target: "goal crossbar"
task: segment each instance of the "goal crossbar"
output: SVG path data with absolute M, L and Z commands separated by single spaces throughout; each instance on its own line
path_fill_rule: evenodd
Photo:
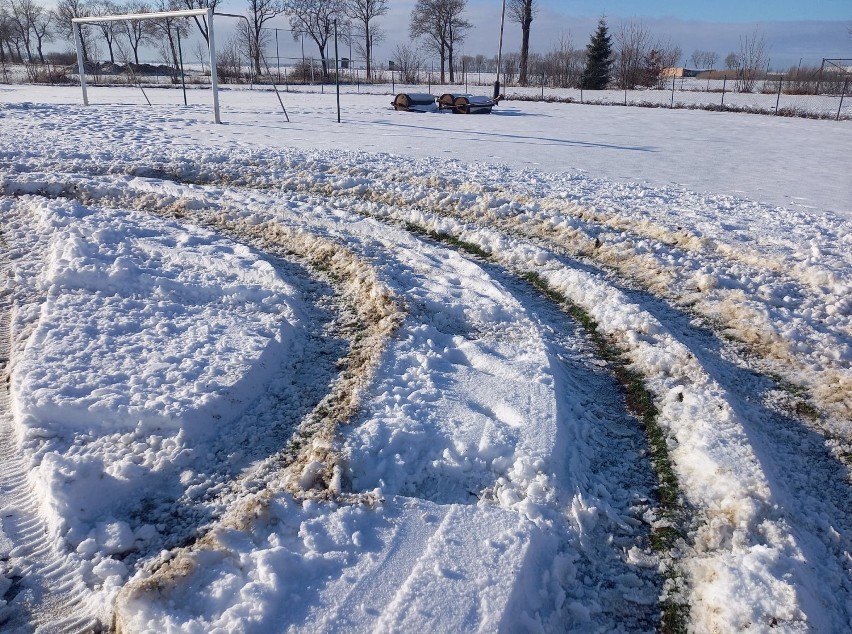
M 148 19 L 154 19 L 201 16 L 205 16 L 208 24 L 208 39 L 209 61 L 211 72 L 211 85 L 213 98 L 214 120 L 217 125 L 221 123 L 220 115 L 216 63 L 216 55 L 214 37 L 213 20 L 214 12 L 211 8 L 205 9 L 192 9 L 158 12 L 85 17 L 73 18 L 72 23 L 84 106 L 89 106 L 85 75 L 85 64 L 82 53 L 82 39 L 80 31 L 81 24 L 120 21 L 128 21 Z

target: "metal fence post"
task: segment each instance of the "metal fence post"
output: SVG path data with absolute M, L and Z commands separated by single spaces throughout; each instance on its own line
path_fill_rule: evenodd
M 843 87 L 841 93 L 840 103 L 838 109 L 836 120 L 839 121 L 843 103 L 844 98 L 848 82 L 848 77 L 844 81 Z
M 187 98 L 185 80 L 184 68 L 182 56 L 181 37 L 179 24 L 176 28 L 177 39 L 179 59 L 180 67 L 181 79 L 184 103 L 185 107 L 187 104 Z
M 724 103 L 726 87 L 726 84 L 727 74 L 723 75 L 723 88 L 722 92 L 721 109 L 724 109 Z
M 777 97 L 776 101 L 775 114 L 778 115 L 779 113 L 780 96 L 781 96 L 783 80 L 783 76 L 779 75 L 778 81 L 779 83 Z

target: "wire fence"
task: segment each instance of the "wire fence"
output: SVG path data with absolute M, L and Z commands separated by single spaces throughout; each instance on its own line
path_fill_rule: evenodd
M 737 71 L 711 71 L 692 76 L 657 77 L 653 86 L 600 90 L 581 90 L 578 86 L 585 58 L 576 51 L 531 56 L 527 81 L 521 86 L 518 55 L 512 53 L 504 58 L 500 76 L 502 94 L 506 99 L 515 100 L 752 112 L 776 115 L 843 120 L 852 120 L 852 67 L 826 60 L 821 68 L 774 73 L 767 71 L 747 84 Z M 336 44 L 330 37 L 322 49 L 304 32 L 278 28 L 263 29 L 260 48 L 248 46 L 238 36 L 227 39 L 218 47 L 217 72 L 220 83 L 256 85 L 274 83 L 286 90 L 326 90 L 329 85 L 339 82 L 345 91 L 393 95 L 399 90 L 490 94 L 497 78 L 495 57 L 461 55 L 442 71 L 440 63 L 407 46 L 397 47 L 392 58 L 374 59 L 367 63 L 363 38 L 347 33 L 339 34 Z M 208 84 L 210 74 L 205 47 L 197 43 L 176 58 L 164 47 L 160 57 L 137 63 L 91 60 L 85 65 L 87 82 L 94 85 L 193 86 Z M 61 84 L 80 82 L 74 54 L 52 55 L 46 63 L 0 61 L 0 82 Z

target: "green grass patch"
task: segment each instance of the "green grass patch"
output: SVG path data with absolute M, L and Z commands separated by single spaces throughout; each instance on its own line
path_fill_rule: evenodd
M 795 405 L 795 410 L 798 415 L 802 417 L 807 418 L 813 421 L 818 421 L 821 416 L 820 412 L 817 408 L 807 401 L 803 400 L 798 400 Z
M 806 418 L 814 422 L 818 421 L 821 417 L 821 412 L 809 400 L 809 394 L 806 388 L 790 381 L 775 373 L 768 373 L 766 376 L 776 384 L 777 388 L 789 394 L 795 398 L 792 408 L 796 415 L 802 418 Z
M 597 322 L 588 312 L 568 299 L 564 294 L 552 288 L 537 272 L 526 272 L 521 276 L 546 297 L 559 305 L 583 328 L 596 348 L 597 355 L 609 364 L 612 372 L 624 391 L 627 409 L 642 422 L 648 439 L 652 465 L 657 475 L 660 514 L 672 524 L 652 529 L 650 544 L 655 553 L 668 553 L 684 535 L 677 527 L 683 515 L 680 503 L 680 491 L 678 481 L 669 457 L 666 437 L 657 420 L 659 412 L 641 374 L 629 368 L 623 351 L 617 346 L 601 331 Z M 661 602 L 661 632 L 681 634 L 686 632 L 689 615 L 689 605 L 673 599 L 667 599 Z M 409 232 L 427 237 L 486 260 L 492 260 L 491 255 L 477 245 L 444 233 L 428 230 L 417 224 L 406 222 L 403 226 Z M 666 573 L 667 578 L 673 579 L 680 576 L 675 567 L 669 567 Z
M 449 234 L 426 229 L 419 225 L 408 222 L 403 225 L 407 231 L 428 237 L 436 241 L 443 243 L 472 255 L 485 259 L 490 259 L 491 255 L 478 245 L 455 237 Z
M 623 352 L 602 333 L 595 319 L 586 311 L 572 302 L 562 293 L 554 289 L 536 272 L 526 272 L 523 278 L 550 299 L 562 305 L 571 317 L 581 325 L 595 346 L 599 357 L 608 362 L 613 374 L 623 389 L 628 410 L 642 422 L 648 440 L 652 465 L 658 477 L 658 496 L 661 515 L 676 524 L 682 515 L 679 484 L 669 456 L 665 432 L 659 425 L 657 420 L 659 412 L 641 374 L 629 368 Z M 661 604 L 662 610 L 661 631 L 676 633 L 686 632 L 689 612 L 689 605 L 667 599 Z M 675 525 L 654 528 L 651 533 L 650 542 L 652 549 L 659 553 L 668 553 L 683 535 Z M 671 577 L 677 573 L 670 568 L 666 575 Z

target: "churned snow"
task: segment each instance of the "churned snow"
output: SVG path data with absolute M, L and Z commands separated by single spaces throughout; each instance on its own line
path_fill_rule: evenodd
M 334 95 L 283 94 L 292 123 L 285 122 L 272 92 L 223 91 L 223 126 L 211 124 L 206 90 L 190 92 L 197 105 L 140 107 L 131 89 L 91 89 L 92 107 L 82 108 L 73 89 L 4 87 L 0 92 L 0 194 L 3 309 L 8 316 L 10 408 L 2 430 L 22 465 L 1 472 L 4 489 L 32 497 L 57 562 L 71 563 L 80 587 L 61 591 L 98 618 L 133 632 L 318 631 L 599 631 L 656 629 L 664 605 L 677 605 L 692 631 L 842 631 L 852 627 L 852 528 L 849 462 L 852 440 L 852 223 L 852 181 L 839 171 L 852 141 L 851 124 L 723 113 L 505 102 L 489 117 L 399 113 L 388 109 L 389 96 L 344 95 L 344 124 L 334 123 Z M 587 332 L 523 278 L 533 277 L 589 315 L 649 390 L 680 491 L 676 518 L 660 506 L 647 437 Z M 18 498 L 5 491 L 0 548 L 0 621 L 21 628 L 59 618 L 38 607 L 48 578 L 19 524 L 29 517 Z M 352 303 L 367 297 L 393 298 L 400 310 L 393 332 L 369 327 L 378 312 Z M 653 536 L 673 522 L 680 536 L 672 548 L 652 548 Z M 331 421 L 318 442 L 299 423 L 312 417 Z M 487 261 L 434 239 L 449 238 L 489 255 Z M 341 385 L 351 386 L 352 411 L 334 405 Z M 177 102 L 178 91 L 150 91 L 156 105 Z

